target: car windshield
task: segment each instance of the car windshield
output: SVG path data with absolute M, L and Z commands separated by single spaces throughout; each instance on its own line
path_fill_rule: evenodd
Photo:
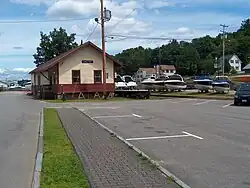
M 182 81 L 182 78 L 180 76 L 176 75 L 172 75 L 171 77 L 170 75 L 168 80 L 178 80 Z
M 238 91 L 240 92 L 249 93 L 250 93 L 250 84 L 242 84 L 242 86 L 241 84 Z

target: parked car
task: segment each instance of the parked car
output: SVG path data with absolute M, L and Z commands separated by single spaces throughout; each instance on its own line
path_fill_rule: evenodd
M 246 83 L 241 83 L 239 86 L 239 87 L 236 92 L 234 98 L 234 105 L 237 105 L 250 104 L 250 82 Z

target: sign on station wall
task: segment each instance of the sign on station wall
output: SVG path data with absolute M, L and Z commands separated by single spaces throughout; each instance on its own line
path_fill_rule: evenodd
M 91 60 L 82 60 L 82 63 L 93 63 L 95 61 Z

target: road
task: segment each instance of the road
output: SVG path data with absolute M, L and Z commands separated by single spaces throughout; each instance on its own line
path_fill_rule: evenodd
M 214 188 L 233 188 L 237 187 L 244 188 L 250 188 L 250 111 L 249 107 L 236 107 L 229 104 L 233 101 L 181 99 L 166 99 L 168 100 L 135 101 L 123 103 L 109 103 L 89 106 L 79 105 L 78 108 L 86 112 L 101 123 L 114 131 L 159 162 L 167 169 L 174 174 L 191 187 Z M 187 135 L 185 132 L 193 134 L 194 136 Z M 148 137 L 157 137 L 152 139 Z M 162 136 L 170 136 L 165 138 Z
M 0 95 L 0 188 L 27 188 L 31 186 L 37 145 L 38 130 L 39 124 L 39 114 L 45 104 L 31 99 L 23 93 L 13 92 L 2 92 Z

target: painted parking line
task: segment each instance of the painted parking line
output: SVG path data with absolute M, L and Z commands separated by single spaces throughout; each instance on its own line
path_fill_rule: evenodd
M 202 140 L 203 138 L 199 136 L 189 133 L 185 131 L 182 131 L 183 134 L 181 135 L 174 135 L 160 136 L 148 137 L 144 137 L 128 138 L 125 140 L 129 141 L 133 141 L 148 140 L 152 140 L 163 139 L 176 138 L 191 137 L 198 138 L 196 139 Z
M 131 114 L 134 116 L 140 118 L 141 118 L 143 117 L 137 114 Z
M 86 109 L 117 109 L 121 107 L 111 107 L 99 106 L 100 107 L 96 106 L 98 107 L 86 107 Z
M 226 108 L 234 104 L 232 103 L 222 106 L 222 108 Z
M 129 138 L 125 140 L 130 141 L 145 140 L 152 140 L 161 139 L 174 138 L 189 137 L 191 136 L 187 135 L 171 135 L 169 136 L 164 136 L 150 137 L 144 137 L 130 138 Z
M 183 131 L 181 132 L 187 135 L 191 136 L 198 139 L 203 140 L 203 138 L 199 136 L 195 135 L 185 131 Z
M 121 115 L 107 116 L 99 116 L 91 117 L 95 119 L 110 118 L 122 118 L 135 117 L 139 118 L 143 117 L 137 114 L 132 114 L 130 115 Z
M 100 109 L 113 109 L 114 110 L 119 108 L 121 107 L 106 107 L 100 106 L 102 107 L 89 107 L 81 108 L 77 108 L 81 111 L 89 110 Z M 72 107 L 74 106 L 73 104 Z
M 217 100 L 208 100 L 206 101 L 205 101 L 193 104 L 195 105 L 195 106 L 209 103 Z

